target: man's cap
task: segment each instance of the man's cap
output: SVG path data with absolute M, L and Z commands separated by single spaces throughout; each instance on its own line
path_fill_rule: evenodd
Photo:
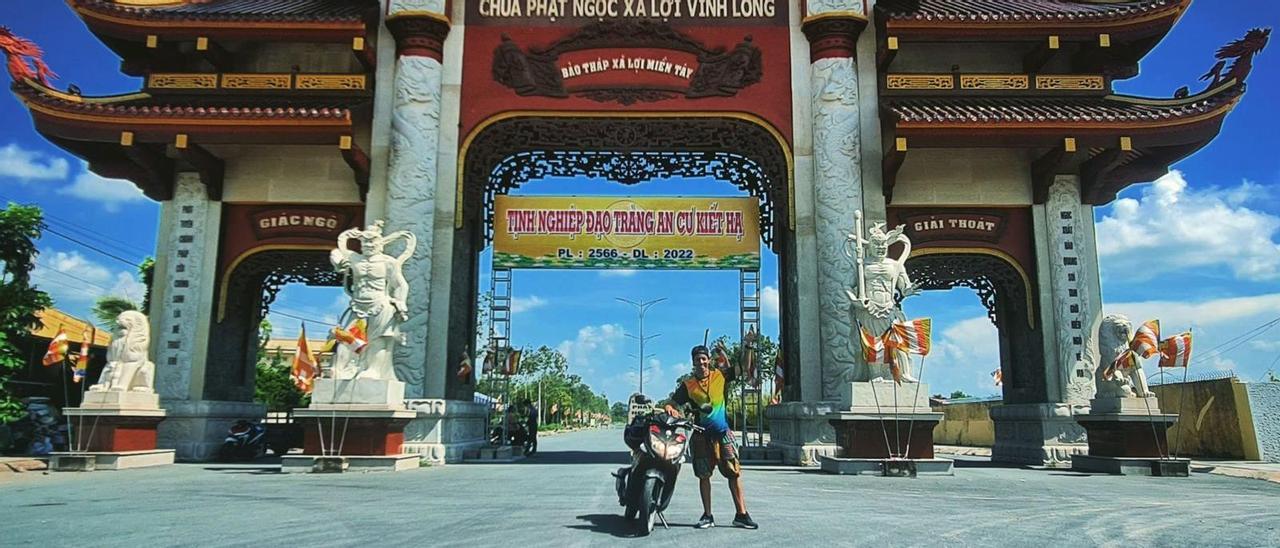
M 697 345 L 691 348 L 691 357 L 698 356 L 696 355 L 702 354 L 710 357 L 710 351 L 706 346 L 702 345 Z

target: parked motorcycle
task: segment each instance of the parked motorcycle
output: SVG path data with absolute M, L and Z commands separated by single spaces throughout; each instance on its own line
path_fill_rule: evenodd
M 669 503 L 682 465 L 686 458 L 689 437 L 698 427 L 690 421 L 660 411 L 637 416 L 624 430 L 624 441 L 632 450 L 632 461 L 630 466 L 620 468 L 613 473 L 620 506 L 626 507 L 625 516 L 633 525 L 637 534 L 643 536 L 650 534 L 659 519 L 666 528 L 667 523 L 663 514 Z
M 219 452 L 219 461 L 239 461 L 252 460 L 265 455 L 267 449 L 266 436 L 267 430 L 262 424 L 245 420 L 239 420 L 231 426 Z
M 506 444 L 514 448 L 520 448 L 525 456 L 531 456 L 536 450 L 536 439 L 528 434 L 526 427 L 522 424 L 510 426 L 507 432 Z M 497 446 L 504 445 L 502 437 L 502 428 L 500 425 L 493 428 L 490 433 L 489 440 L 490 445 Z

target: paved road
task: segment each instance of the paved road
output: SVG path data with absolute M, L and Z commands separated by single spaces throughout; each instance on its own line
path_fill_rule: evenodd
M 0 546 L 135 546 L 170 545 L 213 546 L 319 546 L 367 544 L 445 546 L 541 546 L 688 545 L 702 541 L 728 546 L 749 544 L 895 546 L 912 545 L 1013 546 L 1173 545 L 1280 546 L 1280 485 L 1262 481 L 1197 474 L 1183 479 L 1094 476 L 1057 471 L 994 467 L 981 460 L 961 462 L 954 477 L 917 478 L 841 477 L 792 468 L 754 467 L 744 472 L 749 506 L 762 529 L 751 531 L 727 527 L 734 513 L 723 480 L 715 482 L 715 513 L 723 526 L 701 532 L 690 527 L 700 513 L 695 479 L 686 465 L 668 516 L 674 529 L 657 531 L 648 539 L 630 539 L 608 473 L 625 461 L 619 430 L 600 430 L 543 438 L 538 456 L 520 463 L 451 465 L 393 474 L 281 475 L 268 466 L 181 465 L 158 469 L 82 474 L 19 474 L 0 481 L 0 508 L 7 510 L 0 524 Z

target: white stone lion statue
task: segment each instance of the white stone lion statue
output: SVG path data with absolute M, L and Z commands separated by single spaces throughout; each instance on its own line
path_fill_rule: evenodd
M 1132 324 L 1126 316 L 1118 314 L 1109 314 L 1095 322 L 1085 348 L 1085 358 L 1093 368 L 1096 391 L 1095 398 L 1138 397 L 1147 397 L 1151 396 L 1140 361 L 1135 359 L 1132 367 L 1117 367 L 1111 374 L 1111 378 L 1107 379 L 1107 371 L 1122 353 L 1128 352 L 1133 329 Z
M 96 392 L 109 391 L 127 391 L 153 393 L 155 365 L 148 359 L 149 335 L 149 320 L 142 312 L 129 310 L 121 313 L 116 320 L 117 326 L 107 353 L 107 364 L 103 370 L 98 384 L 91 386 L 88 390 Z

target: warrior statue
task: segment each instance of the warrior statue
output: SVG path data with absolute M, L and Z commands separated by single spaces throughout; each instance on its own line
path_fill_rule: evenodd
M 905 264 L 913 247 L 902 226 L 885 233 L 885 223 L 874 223 L 864 240 L 861 211 L 856 214 L 856 234 L 849 234 L 846 240 L 845 252 L 857 265 L 857 292 L 846 290 L 851 302 L 851 314 L 854 319 L 852 341 L 862 340 L 858 328 L 865 328 L 873 337 L 883 336 L 894 322 L 906 320 L 900 304 L 903 299 L 920 292 L 920 288 L 910 280 Z M 876 366 L 876 370 L 866 363 L 861 352 L 855 352 L 856 361 L 853 381 L 877 380 L 881 381 L 892 378 L 886 366 Z M 894 360 L 900 369 L 902 381 L 918 382 L 911 372 L 911 365 L 909 355 L 900 350 L 895 352 Z M 889 248 L 897 242 L 903 243 L 903 249 L 897 258 L 889 257 Z
M 364 319 L 367 345 L 354 354 L 344 353 L 346 364 L 335 360 L 335 378 L 364 378 L 384 380 L 396 380 L 392 358 L 394 346 L 398 343 L 403 344 L 400 326 L 407 318 L 406 302 L 408 286 L 402 271 L 404 263 L 413 253 L 416 247 L 416 236 L 406 231 L 400 231 L 384 236 L 382 232 L 384 221 L 377 221 L 362 230 L 354 227 L 338 234 L 337 248 L 331 251 L 330 259 L 336 270 L 343 273 L 343 288 L 352 301 L 343 318 L 348 321 Z M 400 238 L 405 239 L 405 249 L 399 256 L 393 257 L 382 252 L 386 245 Z M 360 253 L 349 251 L 348 242 L 353 239 L 360 241 Z
M 116 327 L 107 354 L 107 364 L 101 374 L 99 383 L 88 388 L 90 392 L 123 391 L 153 393 L 155 366 L 148 358 L 147 354 L 149 343 L 149 323 L 147 317 L 139 311 L 129 310 L 121 313 L 116 320 Z

